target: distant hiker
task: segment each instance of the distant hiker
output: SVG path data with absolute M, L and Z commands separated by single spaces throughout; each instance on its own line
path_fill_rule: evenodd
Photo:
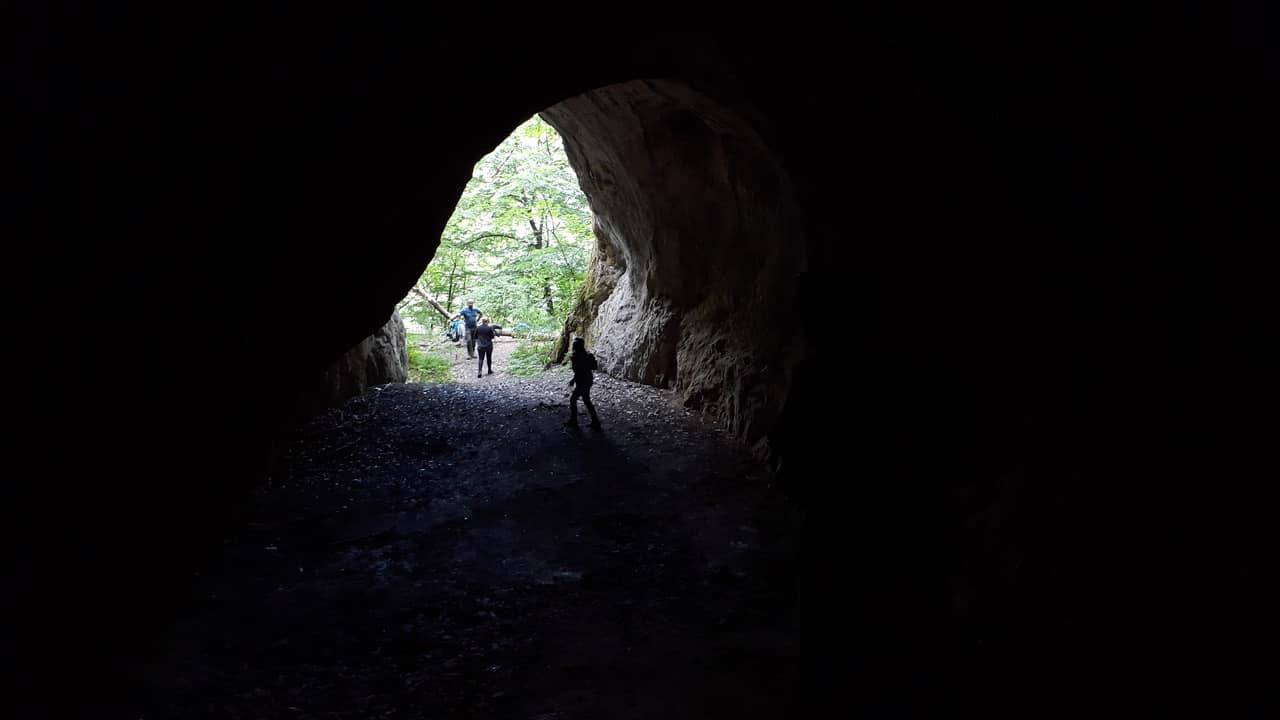
M 494 328 L 490 326 L 490 321 L 489 317 L 483 317 L 473 333 L 477 346 L 479 358 L 477 378 L 482 377 L 485 364 L 487 358 L 488 364 L 488 374 L 493 374 L 492 365 L 493 342 L 496 333 Z
M 572 346 L 571 365 L 573 372 L 573 378 L 568 382 L 569 386 L 575 388 L 570 397 L 570 417 L 566 425 L 570 427 L 577 427 L 577 401 L 580 396 L 592 420 L 588 427 L 600 428 L 600 422 L 590 396 L 590 391 L 593 384 L 593 372 L 598 366 L 595 356 L 585 350 L 585 340 L 580 337 L 574 340 Z
M 455 316 L 451 320 L 446 335 L 450 341 L 457 342 L 464 337 L 464 328 L 461 316 Z
M 476 342 L 475 333 L 478 323 L 479 318 L 482 316 L 482 312 L 474 307 L 474 300 L 467 300 L 467 307 L 461 310 L 458 315 L 462 318 L 464 325 L 464 329 L 468 358 L 474 358 Z

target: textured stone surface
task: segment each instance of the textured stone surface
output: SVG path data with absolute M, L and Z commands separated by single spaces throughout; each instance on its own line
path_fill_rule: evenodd
M 564 135 L 566 151 L 596 215 L 597 250 L 581 302 L 572 313 L 560 349 L 563 353 L 573 333 L 584 336 L 608 373 L 676 390 L 686 403 L 706 411 L 753 445 L 762 439 L 775 418 L 786 387 L 786 349 L 803 345 L 794 305 L 796 279 L 805 264 L 805 242 L 787 175 L 757 132 L 741 115 L 680 82 L 637 81 L 598 89 L 557 104 L 542 114 Z
M 335 405 L 349 398 L 363 393 L 375 385 L 406 382 L 407 374 L 407 351 L 404 325 L 398 313 L 393 311 L 391 318 L 374 333 L 362 340 L 332 363 L 324 374 L 324 385 L 326 394 L 326 403 Z

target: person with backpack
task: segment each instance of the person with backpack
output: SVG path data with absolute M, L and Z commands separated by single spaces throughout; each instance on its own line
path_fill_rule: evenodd
M 569 427 L 578 427 L 577 417 L 578 413 L 577 400 L 581 397 L 592 420 L 588 427 L 597 428 L 601 426 L 595 409 L 590 397 L 590 391 L 593 384 L 593 371 L 597 369 L 598 364 L 594 355 L 586 351 L 584 338 L 578 337 L 573 342 L 572 346 L 571 365 L 574 377 L 567 384 L 574 389 L 569 398 L 570 418 L 565 424 Z

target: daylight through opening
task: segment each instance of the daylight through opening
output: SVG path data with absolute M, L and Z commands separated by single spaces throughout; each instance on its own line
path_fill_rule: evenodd
M 593 249 L 592 214 L 568 160 L 558 131 L 537 115 L 522 123 L 478 164 L 441 236 L 433 260 L 397 307 L 405 325 L 409 381 L 422 383 L 466 381 L 478 374 L 469 362 L 476 353 L 474 330 L 486 318 L 494 329 L 493 352 L 499 371 L 526 377 L 540 372 L 549 361 L 555 340 L 582 285 Z

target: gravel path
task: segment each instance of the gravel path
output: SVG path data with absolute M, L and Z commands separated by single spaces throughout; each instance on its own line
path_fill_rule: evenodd
M 477 378 L 478 359 L 467 358 L 465 344 L 443 343 L 429 349 L 450 361 L 454 382 L 461 384 L 504 384 L 514 381 L 518 382 L 522 379 L 507 374 L 507 365 L 509 357 L 519 345 L 519 341 L 510 337 L 499 337 L 495 339 L 492 367 L 495 374 Z
M 492 376 L 469 384 L 384 386 L 316 419 L 297 433 L 269 483 L 262 487 L 241 527 L 226 537 L 222 564 L 198 582 L 199 600 L 174 627 L 169 645 L 148 670 L 136 716 L 264 718 L 579 718 L 776 717 L 784 715 L 795 661 L 792 614 L 795 512 L 770 486 L 770 477 L 716 431 L 656 389 L 600 376 L 595 390 L 603 431 L 565 429 L 568 370 L 557 368 L 533 379 Z

